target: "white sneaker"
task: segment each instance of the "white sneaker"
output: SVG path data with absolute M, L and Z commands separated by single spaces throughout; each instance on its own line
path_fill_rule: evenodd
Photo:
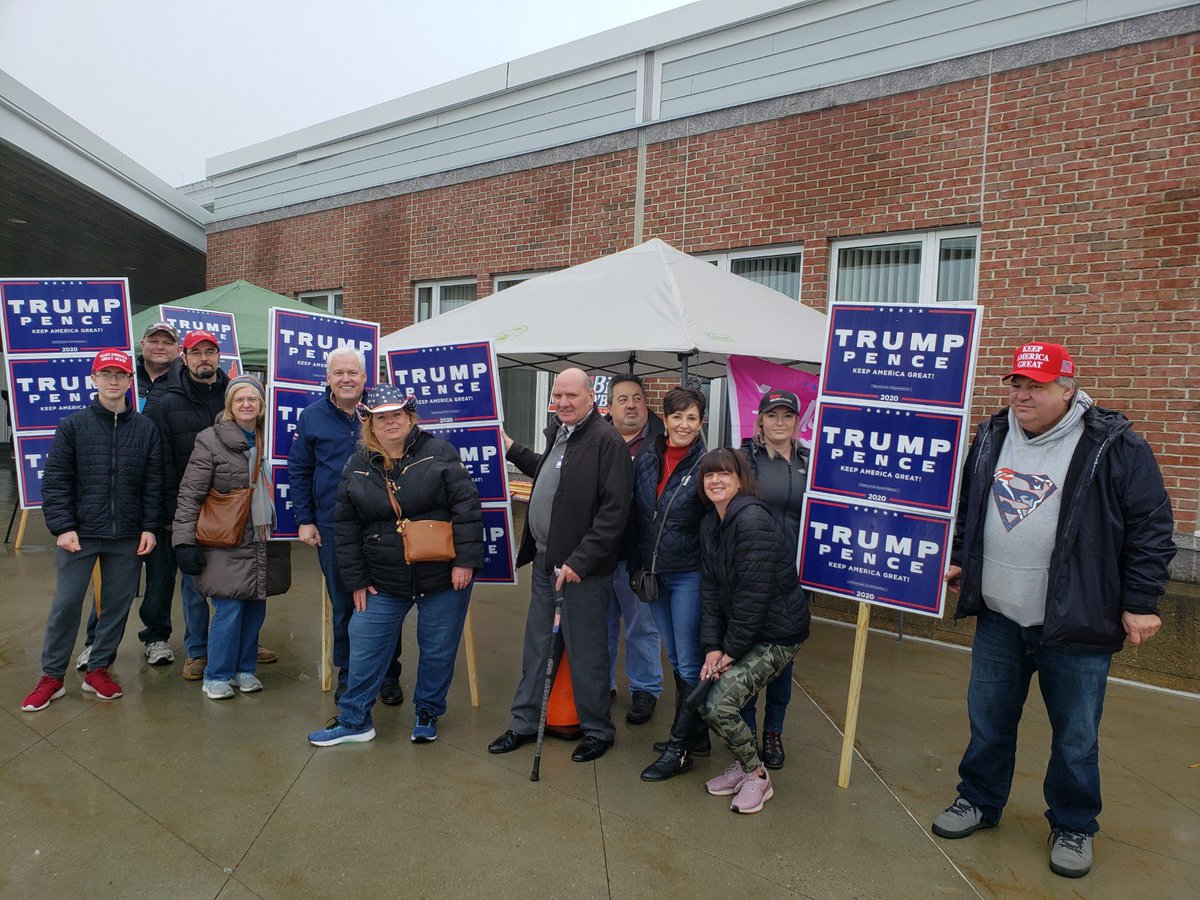
M 239 690 L 244 693 L 255 692 L 263 689 L 263 684 L 253 673 L 245 672 L 236 673 L 231 683 Z
M 151 665 L 165 665 L 174 662 L 174 655 L 168 644 L 164 641 L 146 642 L 144 651 L 147 662 Z
M 91 654 L 93 649 L 91 645 L 87 645 L 75 660 L 75 668 L 80 671 L 86 670 L 87 667 L 90 661 Z
M 202 688 L 203 692 L 209 699 L 216 700 L 231 699 L 234 695 L 233 687 L 227 682 L 210 680 L 204 679 Z

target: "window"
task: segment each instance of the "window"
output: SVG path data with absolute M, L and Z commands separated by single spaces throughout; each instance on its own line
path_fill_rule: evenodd
M 979 233 L 978 229 L 957 229 L 888 237 L 874 237 L 834 242 L 833 249 L 835 263 L 829 296 L 834 300 L 878 303 L 974 303 L 976 296 Z
M 550 379 L 549 373 L 527 368 L 502 368 L 500 372 L 500 382 L 505 421 L 505 431 L 517 442 L 541 452 L 544 448 L 544 439 L 543 429 L 550 419 L 548 414 Z M 542 273 L 534 272 L 498 275 L 493 278 L 493 289 L 496 294 Z
M 762 248 L 704 255 L 700 257 L 724 270 L 774 289 L 793 299 L 800 300 L 802 251 L 798 246 L 784 247 Z
M 761 248 L 703 255 L 699 257 L 722 269 L 778 291 L 788 297 L 800 301 L 802 251 L 800 246 L 793 246 Z M 705 437 L 708 447 L 728 446 L 732 436 L 732 424 L 726 398 L 727 378 L 713 379 L 705 393 L 708 401 L 708 424 Z
M 417 283 L 415 290 L 415 302 L 416 322 L 424 321 L 474 302 L 477 294 L 477 286 L 475 278 Z
M 344 315 L 343 293 L 341 289 L 299 293 L 297 299 L 301 302 L 311 306 L 320 311 L 339 316 Z

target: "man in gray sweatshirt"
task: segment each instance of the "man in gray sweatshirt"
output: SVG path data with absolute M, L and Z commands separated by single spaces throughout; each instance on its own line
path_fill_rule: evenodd
M 981 424 L 964 468 L 948 584 L 960 594 L 955 617 L 977 615 L 968 700 L 971 740 L 959 766 L 958 799 L 935 819 L 932 831 L 943 838 L 961 838 L 998 823 L 1010 792 L 1015 762 L 1017 727 L 1035 670 L 1052 729 L 1051 757 L 1043 783 L 1050 834 L 1050 869 L 1066 878 L 1086 876 L 1092 864 L 1092 841 L 1101 807 L 1098 732 L 1111 656 L 1128 640 L 1136 645 L 1156 634 L 1162 624 L 1156 610 L 1175 551 L 1171 507 L 1152 449 L 1122 414 L 1099 407 L 1077 386 L 1074 360 L 1062 345 L 1037 340 L 1017 348 L 1009 375 L 1009 407 Z

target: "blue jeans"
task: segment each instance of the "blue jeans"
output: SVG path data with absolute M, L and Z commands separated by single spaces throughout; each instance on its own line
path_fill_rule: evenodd
M 703 656 L 700 640 L 700 571 L 658 575 L 659 599 L 649 605 L 657 628 L 666 649 L 670 665 L 688 685 L 698 683 Z
M 1010 792 L 1015 765 L 1017 730 L 1032 675 L 1036 670 L 1052 730 L 1051 753 L 1042 789 L 1048 808 L 1045 814 L 1052 826 L 1088 834 L 1098 831 L 1097 817 L 1101 809 L 1100 781 L 1098 762 L 1098 733 L 1111 658 L 1111 653 L 1080 653 L 1040 644 L 1041 627 L 1025 628 L 985 608 L 978 617 L 972 652 L 972 670 L 967 699 L 971 738 L 959 767 L 958 794 L 979 807 L 987 818 L 998 822 Z
M 370 713 L 388 669 L 404 618 L 415 604 L 418 609 L 417 636 L 419 655 L 413 698 L 416 710 L 439 718 L 446 710 L 446 698 L 453 676 L 454 666 L 471 592 L 470 585 L 460 591 L 449 589 L 424 596 L 417 600 L 396 598 L 385 593 L 367 594 L 365 610 L 353 612 L 349 625 L 350 656 L 347 688 L 338 704 L 340 722 L 350 728 L 366 727 L 372 723 Z
M 765 692 L 764 730 L 782 733 L 787 709 L 792 693 L 793 661 L 789 663 L 768 685 Z M 756 708 L 759 694 L 755 693 L 742 711 L 742 718 L 752 731 L 756 730 Z
M 631 691 L 645 691 L 658 698 L 662 691 L 662 671 L 659 635 L 651 612 L 630 587 L 626 562 L 621 562 L 613 576 L 613 597 L 608 606 L 608 642 L 611 665 L 610 672 L 610 688 L 615 689 L 616 664 L 622 617 L 625 624 L 625 670 Z
M 332 610 L 333 664 L 338 669 L 337 676 L 338 684 L 344 687 L 348 682 L 348 676 L 350 655 L 349 625 L 354 609 L 352 592 L 346 588 L 342 579 L 336 551 L 335 530 L 332 526 L 326 527 L 318 526 L 321 543 L 317 550 L 319 564 L 324 576 Z M 398 633 L 394 652 L 390 658 L 387 670 L 387 680 L 394 681 L 399 679 L 401 672 L 400 656 L 402 635 Z
M 266 616 L 266 600 L 243 600 L 212 597 L 213 612 L 207 645 L 207 662 L 204 674 L 204 680 L 230 681 L 236 673 L 245 672 L 254 673 L 256 669 L 259 632 Z
M 209 607 L 207 599 L 195 586 L 194 577 L 181 573 L 180 580 L 180 589 L 184 618 L 184 640 L 186 655 L 191 658 L 208 658 Z

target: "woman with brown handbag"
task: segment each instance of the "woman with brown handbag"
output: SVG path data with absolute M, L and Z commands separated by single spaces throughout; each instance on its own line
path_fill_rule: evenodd
M 477 490 L 454 445 L 418 428 L 414 397 L 387 383 L 372 388 L 358 411 L 362 421 L 360 448 L 345 465 L 337 496 L 335 534 L 343 581 L 353 595 L 355 609 L 349 624 L 350 656 L 347 688 L 338 702 L 338 718 L 307 737 L 316 747 L 375 738 L 371 713 L 405 616 L 416 605 L 419 660 L 413 698 L 416 714 L 411 741 L 424 744 L 437 739 L 437 720 L 444 712 L 475 573 L 483 565 L 482 514 Z
M 224 408 L 214 426 L 200 433 L 180 484 L 172 537 L 180 570 L 195 577 L 197 589 L 210 598 L 214 609 L 209 632 L 207 661 L 202 690 L 212 700 L 233 698 L 235 685 L 243 694 L 263 689 L 256 672 L 259 633 L 266 616 L 266 597 L 284 593 L 290 588 L 290 543 L 268 541 L 275 526 L 274 492 L 264 445 L 265 392 L 259 380 L 246 374 L 231 380 L 226 390 Z

